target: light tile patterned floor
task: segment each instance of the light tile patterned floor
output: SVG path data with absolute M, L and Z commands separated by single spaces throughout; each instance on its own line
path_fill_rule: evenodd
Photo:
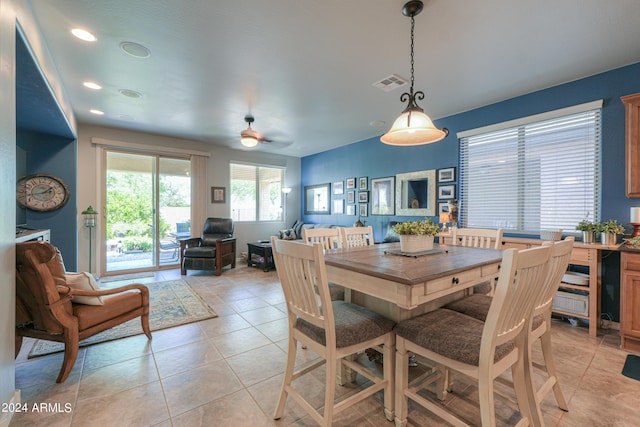
M 272 415 L 280 389 L 286 357 L 287 325 L 283 298 L 276 272 L 265 272 L 239 265 L 235 270 L 226 269 L 219 278 L 207 272 L 190 272 L 186 278 L 218 314 L 218 318 L 155 332 L 150 342 L 143 335 L 82 348 L 72 373 L 64 384 L 54 383 L 63 357 L 59 354 L 27 360 L 30 341 L 25 343 L 16 364 L 16 382 L 25 403 L 60 403 L 62 409 L 69 403 L 70 411 L 15 414 L 10 426 L 162 426 L 311 426 L 315 424 L 295 403 L 288 401 L 283 419 L 274 422 Z M 615 330 L 601 330 L 597 338 L 590 338 L 585 327 L 575 327 L 559 319 L 552 324 L 553 341 L 561 384 L 571 410 L 567 414 L 556 407 L 551 394 L 543 404 L 546 425 L 574 427 L 597 426 L 637 426 L 640 418 L 640 382 L 625 377 L 620 374 L 627 353 L 619 349 L 619 336 Z M 380 393 L 339 415 L 334 425 L 342 426 L 393 426 L 383 416 Z M 478 420 L 477 389 L 458 380 L 445 405 L 466 414 L 471 421 Z M 433 426 L 446 425 L 442 420 L 411 404 L 409 418 L 409 426 Z M 322 403 L 323 379 L 321 373 L 305 380 L 304 386 L 319 408 Z M 169 280 L 180 277 L 178 270 L 157 272 L 155 277 L 108 283 L 113 287 L 125 283 Z M 509 425 L 513 420 L 514 412 L 509 406 L 498 404 L 498 425 Z M 300 362 L 315 358 L 312 352 L 302 351 Z M 350 387 L 339 388 L 339 393 L 349 393 Z

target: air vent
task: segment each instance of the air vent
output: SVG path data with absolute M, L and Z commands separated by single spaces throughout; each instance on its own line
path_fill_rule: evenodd
M 403 86 L 409 83 L 398 75 L 393 74 L 384 78 L 379 81 L 372 84 L 375 87 L 387 92 L 391 91 L 395 89 Z
M 123 51 L 131 56 L 138 58 L 146 58 L 150 57 L 150 53 L 149 49 L 142 45 L 134 42 L 127 41 L 120 43 L 120 47 Z
M 119 89 L 119 93 L 127 97 L 136 99 L 142 97 L 142 94 L 139 92 L 133 90 L 127 89 Z

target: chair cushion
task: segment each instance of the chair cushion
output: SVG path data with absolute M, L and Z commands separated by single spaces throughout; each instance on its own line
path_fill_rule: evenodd
M 396 334 L 422 347 L 441 355 L 460 362 L 475 366 L 479 366 L 479 355 L 484 323 L 479 320 L 452 310 L 444 309 L 440 309 L 400 322 L 395 328 Z M 496 347 L 494 362 L 499 361 L 516 348 L 513 342 L 508 342 Z
M 383 335 L 390 332 L 396 323 L 366 308 L 350 303 L 343 301 L 335 301 L 332 303 L 336 327 L 336 347 L 339 348 L 345 347 L 369 340 Z M 326 346 L 325 330 L 309 323 L 299 317 L 296 323 L 296 328 L 315 341 Z
M 185 249 L 184 254 L 184 258 L 215 258 L 216 252 L 216 246 L 199 246 L 197 247 L 189 247 Z
M 493 298 L 483 294 L 474 294 L 452 302 L 444 306 L 444 308 L 458 312 L 467 315 L 484 322 L 485 321 Z
M 85 272 L 78 273 L 66 273 L 65 275 L 66 285 L 74 289 L 77 289 L 93 291 L 99 291 L 100 289 L 98 284 L 92 274 Z M 71 298 L 73 303 L 92 305 L 103 305 L 104 303 L 102 297 L 98 296 L 79 296 L 75 295 Z
M 142 298 L 140 292 L 125 292 L 122 294 L 116 295 L 112 297 L 104 298 L 104 305 L 100 306 L 91 306 L 79 304 L 73 304 L 73 313 L 78 319 L 79 330 L 82 331 L 99 324 L 139 308 L 142 306 Z

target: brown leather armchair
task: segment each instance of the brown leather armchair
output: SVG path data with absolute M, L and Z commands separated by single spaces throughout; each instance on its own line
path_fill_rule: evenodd
M 236 262 L 236 240 L 233 236 L 234 230 L 234 224 L 232 219 L 228 218 L 208 218 L 204 225 L 201 238 L 196 238 L 184 239 L 180 241 L 181 247 L 181 274 L 186 276 L 186 270 L 214 270 L 217 276 L 221 275 L 222 268 L 227 265 L 231 265 L 231 268 L 235 268 Z
M 151 334 L 149 327 L 149 292 L 146 286 L 139 284 L 132 284 L 116 288 L 95 291 L 71 288 L 67 285 L 64 265 L 58 249 L 45 241 L 19 243 L 16 246 L 16 318 L 15 351 L 16 357 L 21 349 L 23 337 L 27 337 L 62 342 L 65 346 L 63 363 L 56 382 L 60 383 L 66 380 L 75 363 L 78 353 L 79 341 L 120 324 L 140 316 L 143 330 L 150 340 Z M 87 305 L 72 302 L 73 296 L 90 296 L 94 297 L 112 295 L 109 299 L 104 297 L 102 305 Z

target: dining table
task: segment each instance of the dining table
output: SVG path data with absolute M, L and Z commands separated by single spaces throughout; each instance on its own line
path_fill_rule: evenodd
M 498 276 L 504 250 L 467 247 L 442 244 L 435 244 L 432 250 L 419 253 L 405 253 L 401 252 L 399 243 L 383 243 L 369 246 L 327 250 L 324 257 L 328 281 L 341 285 L 346 289 L 345 298 L 354 303 L 367 307 L 380 314 L 397 322 L 408 319 L 438 308 L 470 292 L 471 288 L 475 285 L 495 280 Z

